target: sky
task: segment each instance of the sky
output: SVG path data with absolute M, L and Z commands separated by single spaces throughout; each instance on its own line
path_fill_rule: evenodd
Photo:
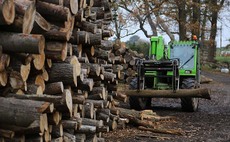
M 225 9 L 227 10 L 224 10 L 221 14 L 221 20 L 219 20 L 217 26 L 218 28 L 216 40 L 217 46 L 219 48 L 222 43 L 222 45 L 222 47 L 224 47 L 229 44 L 230 44 L 230 40 L 229 42 L 230 36 L 230 25 L 228 25 L 230 21 L 230 14 L 229 10 Z M 149 41 L 149 38 L 146 38 L 142 31 L 140 31 L 135 34 L 136 35 L 137 35 L 142 39 Z M 170 38 L 166 35 L 161 35 L 165 38 L 164 39 L 166 45 L 170 40 Z M 128 41 L 131 36 L 134 36 L 132 35 L 124 38 L 122 38 L 122 41 Z M 221 32 L 220 30 L 222 26 L 222 40 L 221 39 Z M 221 40 L 222 42 L 221 44 Z M 150 28 L 149 29 L 150 31 Z
M 222 47 L 224 47 L 229 44 L 230 44 L 230 40 L 229 42 L 230 36 L 230 26 L 226 25 L 225 23 L 228 23 L 226 22 L 223 24 L 222 25 Z M 218 28 L 217 35 L 216 39 L 217 47 L 220 47 L 221 35 L 220 37 L 221 33 L 220 30 L 221 24 L 219 21 L 218 23 Z M 137 35 L 142 39 L 149 41 L 149 38 L 146 38 L 144 34 L 142 34 L 144 33 L 140 31 L 135 34 L 136 35 Z M 166 35 L 161 35 L 165 38 L 164 39 L 166 45 L 170 40 L 170 38 Z M 131 36 L 127 36 L 129 37 L 122 38 L 122 41 L 128 41 Z

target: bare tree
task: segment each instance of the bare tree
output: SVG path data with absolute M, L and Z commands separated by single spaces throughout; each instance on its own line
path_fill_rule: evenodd
M 208 60 L 210 61 L 214 61 L 216 50 L 216 46 L 215 42 L 217 31 L 217 27 L 218 15 L 220 11 L 221 7 L 222 8 L 225 1 L 226 0 L 210 0 L 209 6 L 211 13 L 210 20 L 211 24 L 211 28 L 209 40 L 210 44 L 209 45 Z
M 137 31 L 130 32 L 127 27 L 125 35 L 130 35 L 135 33 L 138 31 L 142 31 L 146 37 L 157 36 L 161 31 L 169 36 L 171 40 L 175 40 L 174 36 L 178 35 L 180 40 L 187 40 L 188 35 L 197 35 L 197 37 L 203 41 L 209 40 L 209 49 L 208 58 L 210 61 L 214 61 L 216 47 L 215 42 L 217 31 L 217 25 L 219 14 L 221 9 L 224 5 L 225 0 L 119 0 L 119 6 L 122 10 L 122 16 L 127 15 L 124 21 L 131 25 L 135 25 Z M 151 30 L 147 29 L 145 25 L 149 26 Z

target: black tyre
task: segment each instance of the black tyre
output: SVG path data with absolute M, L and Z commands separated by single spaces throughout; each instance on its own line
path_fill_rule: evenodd
M 198 110 L 199 99 L 197 98 L 193 98 L 190 97 L 186 98 L 181 98 L 181 106 L 183 111 L 192 112 L 194 112 Z M 187 78 L 182 81 L 181 89 L 194 89 L 195 87 L 195 82 L 194 78 Z
M 129 97 L 129 102 L 131 110 L 132 109 L 138 110 L 142 110 L 151 108 L 151 98 L 147 98 L 135 97 Z M 134 78 L 131 82 L 129 86 L 130 91 L 131 90 L 133 90 L 137 89 L 137 78 Z

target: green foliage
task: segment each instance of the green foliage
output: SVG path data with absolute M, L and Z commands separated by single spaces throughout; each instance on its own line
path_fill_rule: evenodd
M 219 62 L 226 63 L 230 63 L 230 57 L 217 56 L 215 59 Z
M 150 46 L 150 42 L 140 39 L 140 37 L 138 36 L 133 36 L 129 39 L 130 40 L 126 42 L 126 46 L 130 49 L 138 52 L 139 53 L 143 53 L 144 55 L 148 55 L 149 50 Z

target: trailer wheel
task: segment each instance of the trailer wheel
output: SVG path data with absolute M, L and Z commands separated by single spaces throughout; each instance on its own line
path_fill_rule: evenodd
M 192 112 L 194 112 L 198 110 L 199 99 L 197 98 L 193 98 L 190 97 L 186 98 L 181 98 L 181 106 L 183 111 Z M 194 89 L 195 87 L 195 82 L 194 78 L 187 78 L 183 80 L 182 83 L 181 88 L 184 89 Z
M 138 110 L 142 110 L 151 108 L 151 98 L 144 98 L 132 96 L 132 98 L 130 95 L 129 100 L 130 108 L 133 109 Z M 137 89 L 137 78 L 134 78 L 131 82 L 129 86 L 130 91 L 131 90 L 133 90 Z

